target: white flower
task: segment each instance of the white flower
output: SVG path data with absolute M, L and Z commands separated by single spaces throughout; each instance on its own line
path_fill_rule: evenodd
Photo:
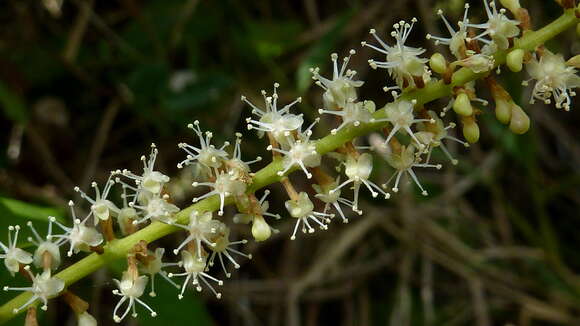
M 133 207 L 138 209 L 142 211 L 143 216 L 139 219 L 132 222 L 134 224 L 138 224 L 143 223 L 149 220 L 158 220 L 164 223 L 172 224 L 174 222 L 173 217 L 174 214 L 180 211 L 179 207 L 168 202 L 169 196 L 164 194 L 162 197 L 154 197 L 148 200 L 146 205 L 138 205 L 132 202 L 129 203 L 129 207 Z
M 334 189 L 330 190 L 329 194 L 333 194 L 343 187 L 351 183 L 353 183 L 354 198 L 352 204 L 353 211 L 358 212 L 359 193 L 361 184 L 364 184 L 369 191 L 370 191 L 373 198 L 377 197 L 379 193 L 383 195 L 386 200 L 391 196 L 383 190 L 369 179 L 373 167 L 372 162 L 372 154 L 364 153 L 356 157 L 352 156 L 348 156 L 345 165 L 345 173 L 348 179 Z
M 413 170 L 414 167 L 432 167 L 437 169 L 441 169 L 441 165 L 423 164 L 418 163 L 418 159 L 415 153 L 415 147 L 412 145 L 401 147 L 401 152 L 397 153 L 390 151 L 385 157 L 387 161 L 396 171 L 393 176 L 382 186 L 386 188 L 391 181 L 396 176 L 395 184 L 392 188 L 393 192 L 398 192 L 398 188 L 401 176 L 405 173 L 408 173 L 419 188 L 424 196 L 428 195 L 427 191 L 424 190 Z
M 465 40 L 467 36 L 467 24 L 469 24 L 469 20 L 467 16 L 469 7 L 469 4 L 465 4 L 465 9 L 462 21 L 458 22 L 459 29 L 456 31 L 445 17 L 442 10 L 438 10 L 437 13 L 443 21 L 451 37 L 447 38 L 443 37 L 439 37 L 428 34 L 426 38 L 435 40 L 435 45 L 441 44 L 448 45 L 452 54 L 458 59 L 463 59 L 465 56 Z
M 396 45 L 390 46 L 378 37 L 375 30 L 371 28 L 370 33 L 379 43 L 382 48 L 362 42 L 362 46 L 367 46 L 378 51 L 386 56 L 386 61 L 382 62 L 373 60 L 369 60 L 369 64 L 373 69 L 380 68 L 386 68 L 390 76 L 394 77 L 399 88 L 403 89 L 408 86 L 415 86 L 414 77 L 423 77 L 427 70 L 425 63 L 428 62 L 428 59 L 418 57 L 425 52 L 425 49 L 406 46 L 405 44 L 414 24 L 417 20 L 413 18 L 410 24 L 404 21 L 401 21 L 393 25 L 394 30 L 390 35 L 396 39 Z
M 371 122 L 372 118 L 372 114 L 375 110 L 374 102 L 370 101 L 358 102 L 349 101 L 344 105 L 343 105 L 341 110 L 328 110 L 320 109 L 318 110 L 319 114 L 329 114 L 341 117 L 342 123 L 336 128 L 331 130 L 331 134 L 336 134 L 340 130 L 351 124 L 356 127 L 363 123 L 367 123 Z
M 240 99 L 252 107 L 252 113 L 258 116 L 258 121 L 251 118 L 246 119 L 248 130 L 257 129 L 260 133 L 260 137 L 265 132 L 270 133 L 275 140 L 280 144 L 285 145 L 288 137 L 292 131 L 299 130 L 303 123 L 302 114 L 296 115 L 289 113 L 290 108 L 297 103 L 302 102 L 300 97 L 291 103 L 278 110 L 277 105 L 278 96 L 277 91 L 279 84 L 275 82 L 273 94 L 271 97 L 266 96 L 266 93 L 263 89 L 261 92 L 265 102 L 265 109 L 263 110 L 259 108 L 247 100 L 246 96 L 242 96 Z
M 68 202 L 70 209 L 73 223 L 73 227 L 67 227 L 60 223 L 53 217 L 51 217 L 51 222 L 59 226 L 66 233 L 63 235 L 53 235 L 50 237 L 64 239 L 63 243 L 70 242 L 70 247 L 67 253 L 69 257 L 74 253 L 78 253 L 80 251 L 89 251 L 91 246 L 92 247 L 100 245 L 103 241 L 103 236 L 93 227 L 86 226 L 86 222 L 90 216 L 90 214 L 85 217 L 82 221 L 77 218 L 74 208 L 74 203 L 72 200 Z
M 192 182 L 193 187 L 203 186 L 207 186 L 214 189 L 209 192 L 199 197 L 194 198 L 193 201 L 194 203 L 206 198 L 214 195 L 218 195 L 220 199 L 220 207 L 218 213 L 218 215 L 222 216 L 226 197 L 233 196 L 239 196 L 243 194 L 246 190 L 247 185 L 230 174 L 226 172 L 221 172 L 215 176 L 215 182 Z
M 95 224 L 98 224 L 98 220 L 108 220 L 114 213 L 114 215 L 118 214 L 119 210 L 114 203 L 107 199 L 107 197 L 111 189 L 115 183 L 110 176 L 102 192 L 101 193 L 96 182 L 92 182 L 91 186 L 95 189 L 95 198 L 93 199 L 86 194 L 77 187 L 74 188 L 75 191 L 80 193 L 81 197 L 86 200 L 91 204 L 90 208 L 95 218 Z
M 252 255 L 243 253 L 242 252 L 232 248 L 233 245 L 242 244 L 246 244 L 248 240 L 243 240 L 230 242 L 229 237 L 230 232 L 228 227 L 220 221 L 216 221 L 216 234 L 217 236 L 213 238 L 214 246 L 210 247 L 212 253 L 209 259 L 209 266 L 213 266 L 216 255 L 220 262 L 220 264 L 227 278 L 231 277 L 231 273 L 228 272 L 225 266 L 223 257 L 225 256 L 234 266 L 235 270 L 241 267 L 234 259 L 232 253 L 252 260 Z
M 458 163 L 457 159 L 454 159 L 443 142 L 446 139 L 454 141 L 459 143 L 466 147 L 470 147 L 468 143 L 448 134 L 449 129 L 455 128 L 455 123 L 450 123 L 446 128 L 444 125 L 442 120 L 438 117 L 434 111 L 428 111 L 428 113 L 435 122 L 436 123 L 420 123 L 418 126 L 419 132 L 415 134 L 418 140 L 429 149 L 426 163 L 429 163 L 431 154 L 433 148 L 438 147 L 442 150 L 446 157 L 455 165 Z
M 535 56 L 526 66 L 527 71 L 535 82 L 531 98 L 530 103 L 534 103 L 534 99 L 538 99 L 547 104 L 551 103 L 552 96 L 557 108 L 563 108 L 568 111 L 571 105 L 571 97 L 576 95 L 574 88 L 580 87 L 580 77 L 576 74 L 576 70 L 573 66 L 568 66 L 561 54 L 555 54 L 546 49 L 543 54 L 538 60 Z M 528 81 L 523 84 L 527 85 Z
M 131 171 L 125 170 L 122 171 L 122 175 L 123 175 L 134 180 L 139 187 L 154 194 L 159 194 L 161 191 L 165 183 L 169 182 L 170 178 L 162 173 L 153 170 L 158 151 L 155 144 L 151 144 L 151 152 L 149 157 L 149 161 L 145 156 L 140 157 L 142 162 L 144 166 L 142 175 L 134 175 Z
M 34 254 L 34 265 L 38 268 L 45 268 L 44 263 L 44 256 L 46 252 L 50 257 L 50 269 L 54 271 L 59 267 L 61 261 L 60 246 L 66 242 L 66 240 L 62 238 L 58 238 L 53 243 L 52 225 L 56 219 L 53 216 L 48 217 L 49 222 L 47 235 L 44 238 L 39 235 L 31 221 L 27 222 L 27 226 L 29 226 L 34 237 L 29 237 L 28 241 L 34 244 L 37 248 Z
M 141 273 L 145 274 L 149 274 L 151 279 L 151 290 L 149 294 L 152 298 L 156 296 L 155 287 L 155 276 L 158 274 L 175 287 L 179 288 L 179 286 L 172 281 L 168 276 L 166 272 L 162 270 L 162 268 L 179 265 L 176 263 L 163 263 L 162 259 L 164 254 L 165 250 L 164 248 L 158 248 L 153 252 L 149 251 L 148 256 L 139 269 Z
M 148 276 L 140 276 L 136 273 L 132 273 L 128 271 L 124 271 L 121 280 L 114 279 L 114 282 L 118 285 L 118 290 L 113 290 L 113 294 L 120 296 L 122 297 L 115 307 L 113 313 L 113 320 L 118 323 L 125 318 L 130 311 L 133 311 L 132 317 L 136 317 L 137 315 L 135 308 L 137 303 L 138 303 L 147 309 L 153 318 L 158 314 L 144 302 L 140 298 L 143 294 L 148 281 Z M 120 317 L 117 313 L 119 309 L 127 300 L 129 301 L 125 310 Z
M 130 186 L 121 181 L 117 181 L 122 184 L 123 191 L 121 196 L 123 200 L 123 207 L 119 211 L 117 218 L 117 222 L 122 234 L 127 235 L 135 229 L 132 226 L 134 221 L 140 219 L 137 210 L 133 207 L 136 203 L 139 191 L 138 189 Z M 135 191 L 135 193 L 131 195 L 126 194 L 128 188 Z M 132 201 L 128 201 L 129 198 Z M 131 205 L 128 204 L 131 203 Z
M 0 241 L 0 246 L 4 253 L 0 254 L 0 258 L 4 259 L 4 263 L 7 269 L 11 273 L 12 277 L 20 268 L 20 264 L 28 265 L 33 262 L 32 254 L 29 253 L 21 249 L 16 247 L 18 239 L 18 234 L 21 227 L 17 225 L 15 226 L 8 226 L 8 246 L 1 242 Z M 14 231 L 14 237 L 12 237 L 12 231 Z
M 308 172 L 307 167 L 315 167 L 320 165 L 321 161 L 321 155 L 316 150 L 315 142 L 309 140 L 312 134 L 311 130 L 316 123 L 320 121 L 318 117 L 314 123 L 309 126 L 304 132 L 300 134 L 300 139 L 296 140 L 292 137 L 287 137 L 287 143 L 288 149 L 286 150 L 272 147 L 272 145 L 267 146 L 267 150 L 275 151 L 284 155 L 283 162 L 283 169 L 277 172 L 277 176 L 282 176 L 288 172 L 292 167 L 300 167 L 303 171 L 308 179 L 312 178 L 312 173 Z
M 195 245 L 196 253 L 196 258 L 199 262 L 203 260 L 203 248 L 202 243 L 212 247 L 216 245 L 208 239 L 217 232 L 216 227 L 216 221 L 212 220 L 212 212 L 201 213 L 195 210 L 190 213 L 188 225 L 182 225 L 176 223 L 172 224 L 188 231 L 189 235 L 177 248 L 173 250 L 173 253 L 177 255 L 178 253 L 184 246 L 193 241 Z
M 188 250 L 181 251 L 182 259 L 179 264 L 184 268 L 185 272 L 181 273 L 169 273 L 169 277 L 182 276 L 187 276 L 183 283 L 180 294 L 178 294 L 178 298 L 182 299 L 185 290 L 190 280 L 192 285 L 194 286 L 199 293 L 202 289 L 200 282 L 200 280 L 209 288 L 219 300 L 221 297 L 221 293 L 217 292 L 213 286 L 206 279 L 216 282 L 220 287 L 224 282 L 212 276 L 205 272 L 206 268 L 206 256 L 204 255 L 201 260 L 196 259 Z
M 353 208 L 354 204 L 352 201 L 340 197 L 341 193 L 341 190 L 336 188 L 340 182 L 340 176 L 336 180 L 326 185 L 322 185 L 314 184 L 312 186 L 316 192 L 315 197 L 325 203 L 324 213 L 326 213 L 330 207 L 332 205 L 341 217 L 344 223 L 348 223 L 349 221 L 345 215 L 340 205 L 342 204 L 348 207 Z M 361 216 L 362 212 L 360 210 L 356 212 Z
M 211 144 L 212 133 L 208 131 L 205 134 L 205 138 L 199 126 L 199 122 L 197 119 L 193 124 L 189 124 L 188 127 L 194 131 L 200 142 L 200 148 L 184 143 L 178 144 L 178 147 L 184 150 L 187 154 L 187 158 L 176 166 L 181 169 L 184 165 L 188 165 L 197 162 L 207 171 L 211 168 L 216 168 L 220 167 L 225 159 L 227 159 L 228 155 L 223 149 L 229 145 L 227 141 L 220 149 Z
M 4 259 L 4 264 L 12 276 L 20 270 L 20 264 L 28 265 L 28 264 L 32 263 L 32 255 L 28 252 L 16 247 L 18 243 L 18 232 L 21 230 L 19 225 L 14 226 L 10 225 L 8 228 L 8 246 L 4 245 L 0 240 L 0 246 L 4 252 L 4 254 L 0 254 L 0 258 Z M 12 237 L 12 231 L 14 231 L 14 240 Z
M 314 222 L 319 225 L 320 229 L 325 230 L 329 227 L 325 223 L 331 222 L 328 218 L 333 216 L 333 214 L 328 214 L 314 211 L 314 205 L 306 192 L 300 192 L 297 199 L 291 199 L 285 202 L 286 208 L 292 217 L 297 219 L 294 229 L 290 239 L 295 241 L 297 230 L 302 223 L 302 233 L 312 233 L 316 230 L 310 225 L 309 220 Z
M 47 305 L 48 299 L 56 296 L 63 290 L 65 285 L 64 281 L 56 277 L 52 277 L 50 269 L 46 269 L 42 274 L 33 275 L 30 271 L 30 267 L 25 265 L 24 269 L 29 275 L 32 282 L 32 287 L 20 287 L 16 288 L 5 286 L 3 291 L 28 291 L 32 292 L 32 295 L 28 301 L 18 308 L 13 309 L 13 313 L 17 313 L 21 310 L 33 304 L 37 299 L 43 302 L 41 309 L 46 311 L 48 307 Z
M 427 122 L 425 121 L 433 122 L 433 119 L 415 119 L 413 111 L 416 100 L 409 101 L 405 100 L 402 100 L 390 103 L 385 106 L 386 118 L 374 120 L 376 122 L 391 122 L 392 128 L 385 141 L 386 145 L 394 135 L 400 130 L 404 130 L 416 143 L 421 148 L 425 146 L 418 141 L 411 129 L 411 125 L 420 122 Z
M 340 71 L 337 64 L 338 56 L 336 53 L 331 54 L 331 59 L 333 63 L 333 74 L 332 79 L 328 79 L 320 75 L 318 67 L 310 70 L 313 75 L 312 79 L 317 80 L 316 84 L 323 88 L 325 92 L 323 96 L 324 107 L 330 110 L 336 110 L 344 107 L 349 101 L 353 101 L 357 99 L 356 88 L 362 86 L 364 82 L 362 81 L 355 81 L 351 79 L 356 75 L 356 71 L 346 69 L 351 56 L 356 53 L 352 48 L 349 52 L 349 56 L 344 58 Z
M 508 19 L 505 15 L 506 10 L 502 8 L 498 11 L 494 0 L 493 0 L 488 4 L 487 0 L 483 0 L 484 5 L 488 20 L 486 23 L 480 24 L 464 24 L 471 27 L 485 30 L 471 40 L 480 40 L 481 41 L 486 44 L 495 43 L 500 50 L 506 50 L 509 46 L 508 38 L 519 36 L 520 31 L 518 26 L 520 21 Z M 491 41 L 484 38 L 486 36 L 490 36 Z
M 250 170 L 249 165 L 261 161 L 262 157 L 258 156 L 253 160 L 245 162 L 241 159 L 241 152 L 242 133 L 236 133 L 236 141 L 232 158 L 226 161 L 225 162 L 228 172 L 233 178 L 249 183 L 251 181 Z
M 486 72 L 492 70 L 495 64 L 495 61 L 493 56 L 480 53 L 476 54 L 469 50 L 465 52 L 467 53 L 467 57 L 461 60 L 456 61 L 451 64 L 458 65 L 463 67 L 467 67 L 475 73 L 479 73 Z

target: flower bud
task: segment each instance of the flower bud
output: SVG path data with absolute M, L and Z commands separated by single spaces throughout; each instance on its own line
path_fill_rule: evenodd
M 431 69 L 437 73 L 442 74 L 447 70 L 447 64 L 446 60 L 442 54 L 438 53 L 434 53 L 431 57 L 429 62 Z
M 120 210 L 118 216 L 118 224 L 123 235 L 128 235 L 134 231 L 133 222 L 139 218 L 136 210 L 132 207 L 125 207 Z
M 495 113 L 497 120 L 503 124 L 507 124 L 510 122 L 512 111 L 511 103 L 506 100 L 499 98 L 495 98 L 496 107 L 495 108 Z
M 516 15 L 518 11 L 521 7 L 519 0 L 500 0 L 501 5 L 509 10 L 512 14 Z
M 530 120 L 526 113 L 524 112 L 522 108 L 514 103 L 512 103 L 511 108 L 511 118 L 509 127 L 511 131 L 517 134 L 523 134 L 528 131 L 530 124 Z
M 478 141 L 479 140 L 480 132 L 479 128 L 476 122 L 473 118 L 466 118 L 468 119 L 463 119 L 463 134 L 465 139 L 470 143 L 474 143 Z
M 271 229 L 269 225 L 267 223 L 262 216 L 258 215 L 254 216 L 251 232 L 252 230 L 252 234 L 256 241 L 263 241 L 268 239 L 271 235 Z
M 577 69 L 580 69 L 580 55 L 577 55 L 569 59 L 566 63 L 569 66 L 573 67 Z M 580 27 L 580 24 L 579 25 Z
M 86 311 L 79 315 L 78 316 L 78 326 L 97 326 L 97 322 L 95 318 L 87 312 Z
M 462 116 L 471 116 L 473 113 L 473 109 L 471 105 L 470 100 L 467 94 L 465 93 L 460 93 L 455 99 L 455 101 L 453 105 L 453 110 L 458 114 Z
M 524 58 L 525 51 L 521 49 L 516 49 L 508 53 L 507 58 L 507 65 L 510 70 L 514 72 L 518 72 L 522 70 L 523 60 L 523 56 Z

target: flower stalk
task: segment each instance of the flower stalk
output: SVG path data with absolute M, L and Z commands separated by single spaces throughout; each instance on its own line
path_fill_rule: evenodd
M 125 259 L 127 255 L 139 242 L 144 241 L 148 243 L 180 230 L 177 226 L 155 221 L 148 226 L 121 239 L 115 239 L 109 237 L 108 241 L 103 247 L 102 253 L 93 253 L 53 276 L 64 282 L 66 288 L 100 268 L 120 259 Z M 562 16 L 539 30 L 526 32 L 524 36 L 516 41 L 513 48 L 497 52 L 494 56 L 494 63 L 496 67 L 505 63 L 509 52 L 518 49 L 526 51 L 532 51 L 537 47 L 564 31 L 575 26 L 580 20 L 576 14 L 580 8 L 567 9 Z M 423 104 L 430 102 L 439 98 L 451 95 L 455 87 L 460 87 L 469 82 L 486 77 L 490 72 L 475 73 L 470 68 L 461 68 L 452 75 L 450 84 L 443 81 L 426 83 L 423 87 L 401 94 L 397 101 L 416 101 L 415 108 L 421 108 Z M 380 130 L 389 125 L 384 119 L 388 118 L 385 107 L 373 113 L 374 120 L 384 122 L 363 122 L 357 125 L 343 128 L 334 133 L 313 142 L 316 151 L 319 155 L 323 155 L 339 148 L 356 137 Z M 247 188 L 245 193 L 253 193 L 267 185 L 281 181 L 287 174 L 299 169 L 296 165 L 290 167 L 284 176 L 280 176 L 278 172 L 285 169 L 283 159 L 275 159 L 270 164 L 256 172 Z M 215 195 L 198 202 L 176 213 L 174 217 L 176 224 L 187 224 L 190 215 L 194 210 L 201 213 L 218 210 L 221 204 L 230 205 L 235 201 L 232 196 L 227 196 L 222 204 L 219 195 Z M 0 307 L 0 325 L 5 323 L 16 316 L 13 312 L 15 308 L 20 307 L 31 298 L 32 293 L 26 292 L 17 296 Z

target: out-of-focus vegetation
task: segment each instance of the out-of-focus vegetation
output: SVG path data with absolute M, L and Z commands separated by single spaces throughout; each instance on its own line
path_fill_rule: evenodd
M 321 104 L 321 89 L 311 86 L 310 67 L 319 66 L 328 74 L 330 52 L 346 53 L 351 47 L 359 51 L 350 65 L 365 82 L 360 98 L 374 100 L 379 107 L 392 99 L 381 90 L 387 79 L 385 71 L 371 71 L 366 63 L 371 53 L 360 47 L 371 25 L 384 35 L 395 21 L 416 16 L 421 23 L 414 29 L 411 44 L 442 51 L 423 39 L 426 33 L 438 34 L 442 26 L 434 11 L 441 7 L 456 20 L 462 13 L 463 1 L 274 1 L 128 0 L 112 1 L 54 0 L 30 1 L 6 0 L 0 6 L 0 105 L 2 109 L 0 155 L 0 240 L 5 240 L 7 225 L 46 220 L 49 214 L 68 221 L 66 202 L 74 196 L 73 185 L 86 189 L 92 180 L 104 181 L 113 168 L 139 168 L 139 157 L 154 141 L 160 149 L 159 168 L 173 178 L 168 190 L 181 208 L 186 206 L 194 194 L 186 172 L 174 167 L 182 155 L 175 144 L 193 139 L 185 125 L 198 118 L 221 142 L 239 130 L 245 132 L 244 156 L 249 159 L 264 154 L 265 142 L 245 130 L 243 119 L 251 113 L 240 101 L 240 94 L 257 99 L 260 89 L 270 89 L 274 80 L 281 84 L 281 102 L 301 96 L 305 99 L 299 106 L 308 121 L 314 119 Z M 181 302 L 169 285 L 161 282 L 158 297 L 150 300 L 160 316 L 153 319 L 144 314 L 126 324 L 137 325 L 278 325 L 287 323 L 361 325 L 580 325 L 580 244 L 576 233 L 580 228 L 580 115 L 576 106 L 568 113 L 539 104 L 527 105 L 528 93 L 520 84 L 525 74 L 503 73 L 503 84 L 533 118 L 531 132 L 517 137 L 489 115 L 484 115 L 481 142 L 468 151 L 453 148 L 461 163 L 442 172 L 422 174 L 431 196 L 425 199 L 414 194 L 411 188 L 387 202 L 366 198 L 367 213 L 344 226 L 334 222 L 329 230 L 291 242 L 287 233 L 293 221 L 279 221 L 280 235 L 264 243 L 250 242 L 248 249 L 255 257 L 225 283 L 223 300 L 190 291 Z M 111 323 L 113 279 L 124 269 L 120 262 L 73 286 L 73 290 L 91 303 L 91 311 L 104 326 Z M 561 10 L 553 1 L 523 0 L 537 28 L 559 15 Z M 75 324 L 74 316 L 56 299 L 40 321 L 42 325 Z M 547 45 L 566 55 L 579 53 L 580 44 L 573 30 Z M 275 185 L 270 204 L 283 215 L 285 193 Z M 376 177 L 385 179 L 391 172 L 385 163 L 376 163 Z M 2 268 L 0 285 L 25 281 L 19 276 L 14 279 Z M 473 1 L 471 16 L 483 15 L 479 1 Z M 324 121 L 317 134 L 322 136 L 334 121 Z M 180 239 L 163 239 L 162 246 L 173 247 Z M 239 228 L 237 236 L 251 238 L 248 228 Z M 295 178 L 305 191 L 312 191 L 303 179 Z M 0 304 L 12 296 L 0 291 Z

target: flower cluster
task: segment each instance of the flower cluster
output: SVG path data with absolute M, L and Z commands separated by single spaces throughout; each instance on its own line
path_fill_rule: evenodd
M 104 241 L 112 241 L 118 237 L 133 234 L 148 223 L 156 221 L 177 226 L 188 231 L 189 235 L 183 243 L 172 252 L 180 258 L 177 262 L 163 262 L 165 248 L 150 250 L 143 244 L 128 255 L 128 268 L 115 283 L 117 287 L 112 294 L 121 297 L 114 309 L 113 320 L 120 323 L 129 313 L 136 317 L 138 305 L 143 306 L 154 317 L 157 313 L 141 298 L 150 283 L 150 296 L 156 296 L 155 279 L 157 274 L 180 290 L 178 298 L 183 298 L 185 289 L 192 283 L 199 292 L 203 283 L 218 297 L 222 297 L 207 280 L 223 285 L 222 281 L 210 275 L 209 270 L 217 257 L 227 277 L 231 275 L 225 267 L 224 260 L 230 261 L 236 269 L 241 266 L 234 260 L 233 255 L 252 257 L 235 249 L 236 245 L 245 244 L 246 240 L 230 241 L 228 227 L 222 222 L 212 218 L 212 213 L 192 212 L 188 224 L 180 224 L 175 214 L 179 211 L 178 207 L 171 203 L 169 195 L 164 192 L 164 186 L 170 181 L 169 177 L 156 170 L 154 166 L 158 153 L 157 147 L 152 143 L 150 157 L 142 156 L 143 170 L 140 174 L 125 170 L 113 170 L 102 188 L 94 181 L 91 185 L 95 194 L 93 198 L 78 187 L 74 189 L 89 205 L 89 211 L 80 219 L 74 201 L 68 202 L 73 223 L 69 226 L 53 217 L 48 217 L 48 227 L 45 235 L 41 235 L 32 222 L 28 223 L 32 236 L 27 239 L 37 248 L 33 254 L 19 248 L 20 226 L 9 226 L 9 244 L 0 243 L 6 268 L 13 275 L 19 271 L 31 280 L 31 287 L 4 287 L 4 291 L 29 291 L 34 294 L 25 304 L 14 310 L 15 314 L 39 300 L 43 303 L 42 309 L 46 310 L 48 299 L 60 295 L 65 287 L 64 281 L 52 274 L 61 266 L 61 246 L 68 244 L 67 256 L 87 252 L 102 253 Z M 200 135 L 201 149 L 189 145 L 179 144 L 189 155 L 181 165 L 198 163 L 205 171 L 206 182 L 198 183 L 215 189 L 203 198 L 216 194 L 220 195 L 222 210 L 226 197 L 243 194 L 247 184 L 251 179 L 248 164 L 253 163 L 241 161 L 241 135 L 238 135 L 232 159 L 223 149 L 215 149 L 210 143 L 212 133 L 207 133 L 203 138 L 197 122 L 191 128 Z M 94 319 L 83 309 L 71 303 L 71 308 L 77 313 L 80 325 L 89 325 Z M 180 287 L 170 277 L 188 275 Z M 267 203 L 262 202 L 260 217 L 266 215 Z M 183 268 L 184 272 L 166 272 L 167 268 Z M 113 198 L 115 194 L 120 194 L 118 201 Z M 56 225 L 62 232 L 54 232 Z M 115 191 L 116 185 L 120 186 L 120 192 Z M 40 270 L 36 275 L 32 267 Z M 191 155 L 192 149 L 197 155 Z

